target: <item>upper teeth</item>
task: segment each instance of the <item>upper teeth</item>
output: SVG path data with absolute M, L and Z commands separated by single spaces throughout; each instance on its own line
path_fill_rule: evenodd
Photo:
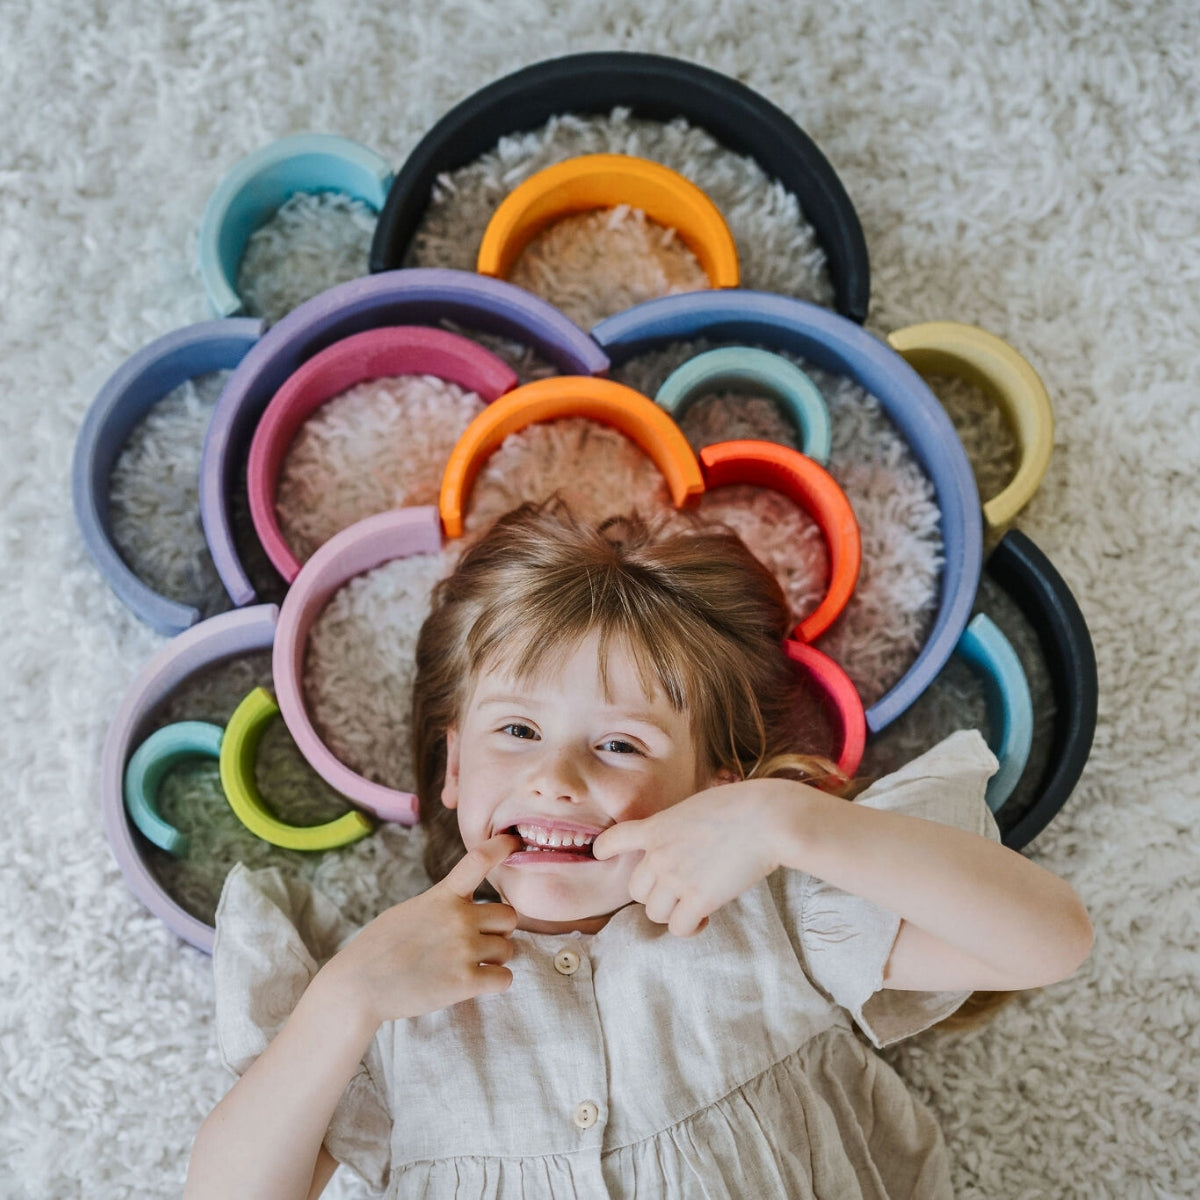
M 582 847 L 591 844 L 595 839 L 594 835 L 561 831 L 553 831 L 533 825 L 516 825 L 519 836 L 525 841 L 551 847 L 572 846 Z

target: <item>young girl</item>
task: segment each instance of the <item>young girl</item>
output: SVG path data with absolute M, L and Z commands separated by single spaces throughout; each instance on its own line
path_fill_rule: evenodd
M 203 1124 L 193 1151 L 186 1196 L 302 1197 L 319 1194 L 339 1160 L 393 1197 L 948 1197 L 947 1154 L 933 1118 L 855 1031 L 880 1048 L 951 1014 L 971 991 L 1036 987 L 1068 976 L 1090 952 L 1091 924 L 1072 888 L 999 842 L 983 793 L 996 763 L 979 734 L 962 731 L 850 802 L 800 780 L 824 774 L 820 763 L 803 757 L 802 686 L 780 650 L 790 618 L 778 583 L 731 532 L 657 529 L 632 518 L 589 527 L 553 503 L 517 509 L 483 537 L 438 587 L 418 644 L 413 734 L 431 889 L 386 911 L 355 936 L 326 899 L 275 871 L 231 873 L 218 914 L 215 965 L 218 1028 L 225 1061 L 244 1075 Z

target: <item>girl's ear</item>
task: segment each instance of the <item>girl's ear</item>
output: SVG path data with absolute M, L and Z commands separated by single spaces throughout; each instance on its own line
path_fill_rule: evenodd
M 456 730 L 452 726 L 446 730 L 446 763 L 444 780 L 441 797 L 444 806 L 452 810 L 457 807 L 459 796 L 458 784 L 459 778 L 459 756 Z
M 729 784 L 739 781 L 741 777 L 731 769 L 727 767 L 721 767 L 714 773 L 713 780 L 713 786 Z

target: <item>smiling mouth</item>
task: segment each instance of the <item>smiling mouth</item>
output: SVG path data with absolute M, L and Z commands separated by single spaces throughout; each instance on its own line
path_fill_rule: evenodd
M 529 824 L 522 823 L 505 828 L 504 832 L 519 837 L 523 847 L 505 859 L 505 865 L 521 865 L 539 862 L 550 863 L 562 862 L 575 863 L 596 861 L 591 847 L 596 836 L 564 830 L 556 830 Z

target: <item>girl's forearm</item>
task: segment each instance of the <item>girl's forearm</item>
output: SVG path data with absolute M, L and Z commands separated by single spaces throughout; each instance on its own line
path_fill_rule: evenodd
M 333 976 L 323 971 L 314 979 L 278 1036 L 212 1111 L 197 1135 L 189 1165 L 184 1199 L 253 1197 L 257 1200 L 303 1200 L 308 1196 L 320 1148 L 336 1105 L 377 1030 L 368 1018 L 357 1016 Z
M 1068 975 L 1086 956 L 1091 944 L 1091 925 L 1081 901 L 1069 884 L 1019 854 L 981 836 L 931 821 L 856 804 L 806 788 L 798 796 L 787 780 L 779 780 L 783 865 L 798 869 L 892 911 L 911 924 L 984 963 L 1013 988 L 1029 987 Z

